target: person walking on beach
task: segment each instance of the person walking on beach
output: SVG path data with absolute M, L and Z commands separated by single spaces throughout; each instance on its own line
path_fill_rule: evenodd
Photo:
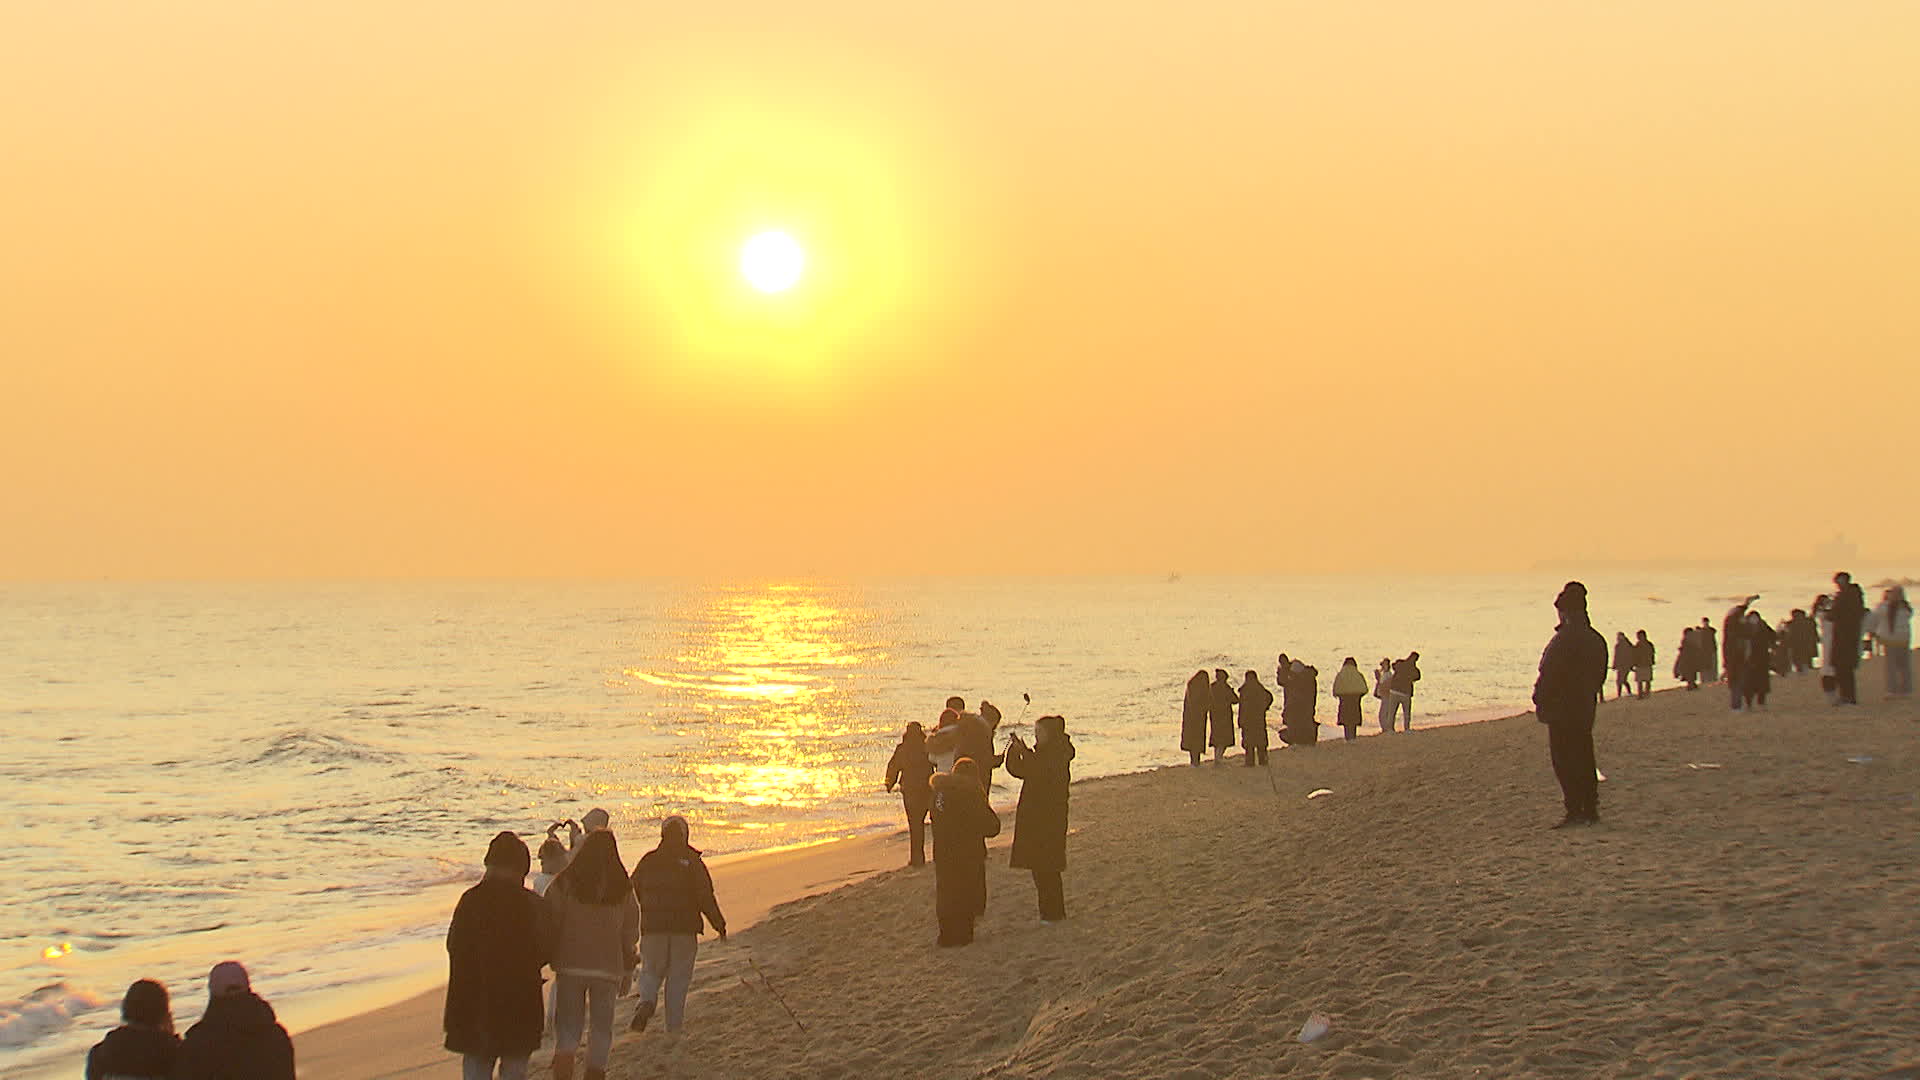
M 1189 753 L 1191 766 L 1200 766 L 1207 745 L 1211 690 L 1211 681 L 1203 668 L 1187 681 L 1183 703 L 1180 747 Z
M 1029 748 L 1017 733 L 1010 737 L 1005 763 L 1009 774 L 1023 780 L 1016 811 L 1010 867 L 1030 870 L 1035 884 L 1041 923 L 1050 925 L 1066 917 L 1062 876 L 1065 867 L 1070 788 L 1070 768 L 1075 752 L 1061 716 L 1049 714 L 1036 721 L 1034 746 Z M 1258 688 L 1258 682 L 1249 671 L 1250 682 Z
M 931 800 L 931 778 L 936 769 L 926 750 L 926 738 L 919 722 L 909 722 L 886 767 L 886 790 L 892 792 L 897 784 L 901 793 L 908 826 L 910 845 L 909 867 L 925 866 L 925 828 Z
M 503 831 L 493 838 L 484 857 L 485 877 L 462 895 L 455 908 L 445 941 L 450 963 L 443 1017 L 446 1049 L 463 1056 L 463 1080 L 493 1080 L 497 1063 L 499 1080 L 524 1080 L 530 1059 L 546 1032 L 542 969 L 550 959 L 551 935 L 544 902 L 523 884 L 531 863 L 526 844 L 513 832 Z
M 278 1021 L 272 1006 L 252 991 L 247 970 L 238 962 L 226 961 L 214 966 L 208 977 L 209 1002 L 202 1019 L 192 1026 L 182 1040 L 173 1080 L 296 1080 L 295 1051 L 286 1031 Z
M 1267 718 L 1274 699 L 1272 693 L 1260 683 L 1256 671 L 1249 669 L 1238 692 L 1239 709 L 1238 724 L 1242 745 L 1245 751 L 1245 764 L 1249 767 L 1267 764 L 1270 741 Z M 1016 844 L 1019 835 L 1016 829 Z
M 1703 616 L 1698 633 L 1700 639 L 1703 661 L 1703 684 L 1710 685 L 1717 682 L 1720 677 L 1719 664 L 1719 648 L 1716 632 L 1709 619 Z
M 1869 628 L 1875 640 L 1881 643 L 1885 654 L 1887 694 L 1897 697 L 1911 696 L 1912 690 L 1911 630 L 1912 609 L 1902 586 L 1894 585 L 1885 590 L 1882 601 L 1873 611 Z
M 669 1034 L 678 1034 L 683 1029 L 684 1009 L 703 925 L 711 927 L 722 941 L 727 937 L 726 921 L 718 905 L 710 873 L 699 850 L 690 846 L 690 826 L 685 818 L 675 814 L 662 821 L 660 844 L 637 862 L 631 878 L 631 889 L 640 906 L 640 973 L 638 981 L 640 1001 L 629 1028 L 634 1032 L 644 1031 L 655 1012 L 662 983 L 666 990 L 665 1025 Z
M 1317 745 L 1318 726 L 1316 716 L 1317 688 L 1317 669 L 1298 660 L 1292 660 L 1284 694 L 1282 738 L 1289 747 Z
M 1331 685 L 1331 692 L 1338 702 L 1337 723 L 1343 728 L 1345 741 L 1354 741 L 1363 721 L 1361 704 L 1368 691 L 1367 677 L 1358 669 L 1355 657 L 1346 657 Z
M 1631 692 L 1630 678 L 1634 665 L 1634 646 L 1623 631 L 1617 633 L 1613 648 L 1613 669 L 1615 677 L 1616 701 Z
M 1392 661 L 1387 658 L 1382 658 L 1374 673 L 1373 695 L 1380 703 L 1378 707 L 1378 723 L 1383 734 L 1390 734 L 1393 730 L 1391 693 Z
M 163 984 L 142 978 L 129 986 L 121 1006 L 121 1023 L 89 1051 L 85 1065 L 85 1080 L 169 1080 L 174 1072 L 181 1041 L 175 1031 L 168 992 Z
M 1636 683 L 1636 696 L 1642 700 L 1650 695 L 1656 657 L 1655 647 L 1645 630 L 1641 629 L 1637 633 L 1634 649 L 1634 667 Z
M 1393 716 L 1397 712 L 1400 718 L 1400 728 L 1402 732 L 1410 732 L 1413 710 L 1413 700 L 1415 685 L 1422 677 L 1418 665 L 1419 654 L 1416 650 L 1401 660 L 1393 663 L 1389 694 L 1389 730 L 1391 730 Z
M 951 772 L 936 773 L 932 781 L 931 822 L 936 891 L 936 917 L 939 929 L 936 944 L 943 947 L 963 946 L 973 942 L 975 921 L 983 913 L 986 900 L 985 883 L 986 839 L 999 834 L 1002 825 L 979 786 L 976 766 L 970 758 L 958 759 Z
M 589 833 L 567 868 L 553 881 L 546 898 L 552 918 L 554 937 L 551 964 L 556 976 L 556 1031 L 552 1075 L 555 1080 L 572 1080 L 582 1035 L 587 1037 L 585 1080 L 603 1080 L 613 1036 L 615 1001 L 621 986 L 636 963 L 640 912 L 612 831 L 602 829 Z
M 1592 741 L 1597 689 L 1606 683 L 1608 648 L 1605 639 L 1592 628 L 1587 610 L 1587 590 L 1581 582 L 1569 581 L 1554 601 L 1561 620 L 1541 659 L 1533 697 L 1538 720 L 1548 727 L 1550 758 L 1563 795 L 1565 815 L 1555 827 L 1598 824 L 1598 773 Z
M 1225 669 L 1215 669 L 1213 682 L 1210 687 L 1209 709 L 1210 741 L 1213 752 L 1213 761 L 1216 766 L 1220 764 L 1225 750 L 1235 745 L 1235 729 L 1234 706 L 1239 702 Z
M 1866 612 L 1862 588 L 1852 582 L 1850 574 L 1843 571 L 1833 576 L 1837 591 L 1830 610 L 1835 632 L 1835 647 L 1831 658 L 1835 671 L 1839 704 L 1846 705 L 1858 704 L 1856 680 L 1856 671 L 1860 660 L 1862 629 Z
M 1676 653 L 1674 673 L 1675 678 L 1686 683 L 1689 691 L 1698 689 L 1700 671 L 1700 641 L 1695 627 L 1685 627 Z

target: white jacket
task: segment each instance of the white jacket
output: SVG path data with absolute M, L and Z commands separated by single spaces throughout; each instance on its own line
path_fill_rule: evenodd
M 1891 609 L 1885 601 L 1872 610 L 1867 621 L 1866 631 L 1882 642 L 1898 645 L 1908 645 L 1911 641 L 1911 624 L 1912 614 L 1910 605 Z

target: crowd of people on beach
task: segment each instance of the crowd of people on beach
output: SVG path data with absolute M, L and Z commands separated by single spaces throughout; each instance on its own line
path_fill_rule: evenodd
M 1209 747 L 1213 764 L 1222 764 L 1226 751 L 1238 746 L 1244 749 L 1244 763 L 1250 767 L 1268 764 L 1272 738 L 1268 718 L 1276 699 L 1256 670 L 1247 669 L 1237 688 L 1224 668 L 1198 671 L 1187 681 L 1181 712 L 1180 747 L 1189 754 L 1190 765 L 1200 766 Z M 1383 658 L 1372 673 L 1371 685 L 1354 657 L 1345 657 L 1329 688 L 1338 705 L 1335 720 L 1349 741 L 1357 737 L 1363 721 L 1363 702 L 1369 693 L 1379 702 L 1377 717 L 1381 733 L 1412 730 L 1414 685 L 1422 678 L 1417 651 L 1398 661 Z M 1281 711 L 1280 740 L 1289 747 L 1317 745 L 1319 672 L 1315 666 L 1281 652 L 1275 670 L 1275 686 L 1280 692 Z

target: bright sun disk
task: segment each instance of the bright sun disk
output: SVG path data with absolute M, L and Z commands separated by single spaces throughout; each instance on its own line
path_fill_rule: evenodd
M 805 251 L 794 237 L 785 231 L 773 230 L 752 235 L 742 246 L 739 265 L 742 276 L 751 286 L 761 292 L 771 294 L 787 291 L 797 284 L 805 269 L 806 259 Z

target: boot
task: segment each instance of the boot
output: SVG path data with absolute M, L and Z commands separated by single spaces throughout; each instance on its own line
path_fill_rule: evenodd
M 556 1054 L 553 1059 L 551 1069 L 551 1080 L 573 1080 L 574 1064 L 575 1058 L 573 1054 Z

